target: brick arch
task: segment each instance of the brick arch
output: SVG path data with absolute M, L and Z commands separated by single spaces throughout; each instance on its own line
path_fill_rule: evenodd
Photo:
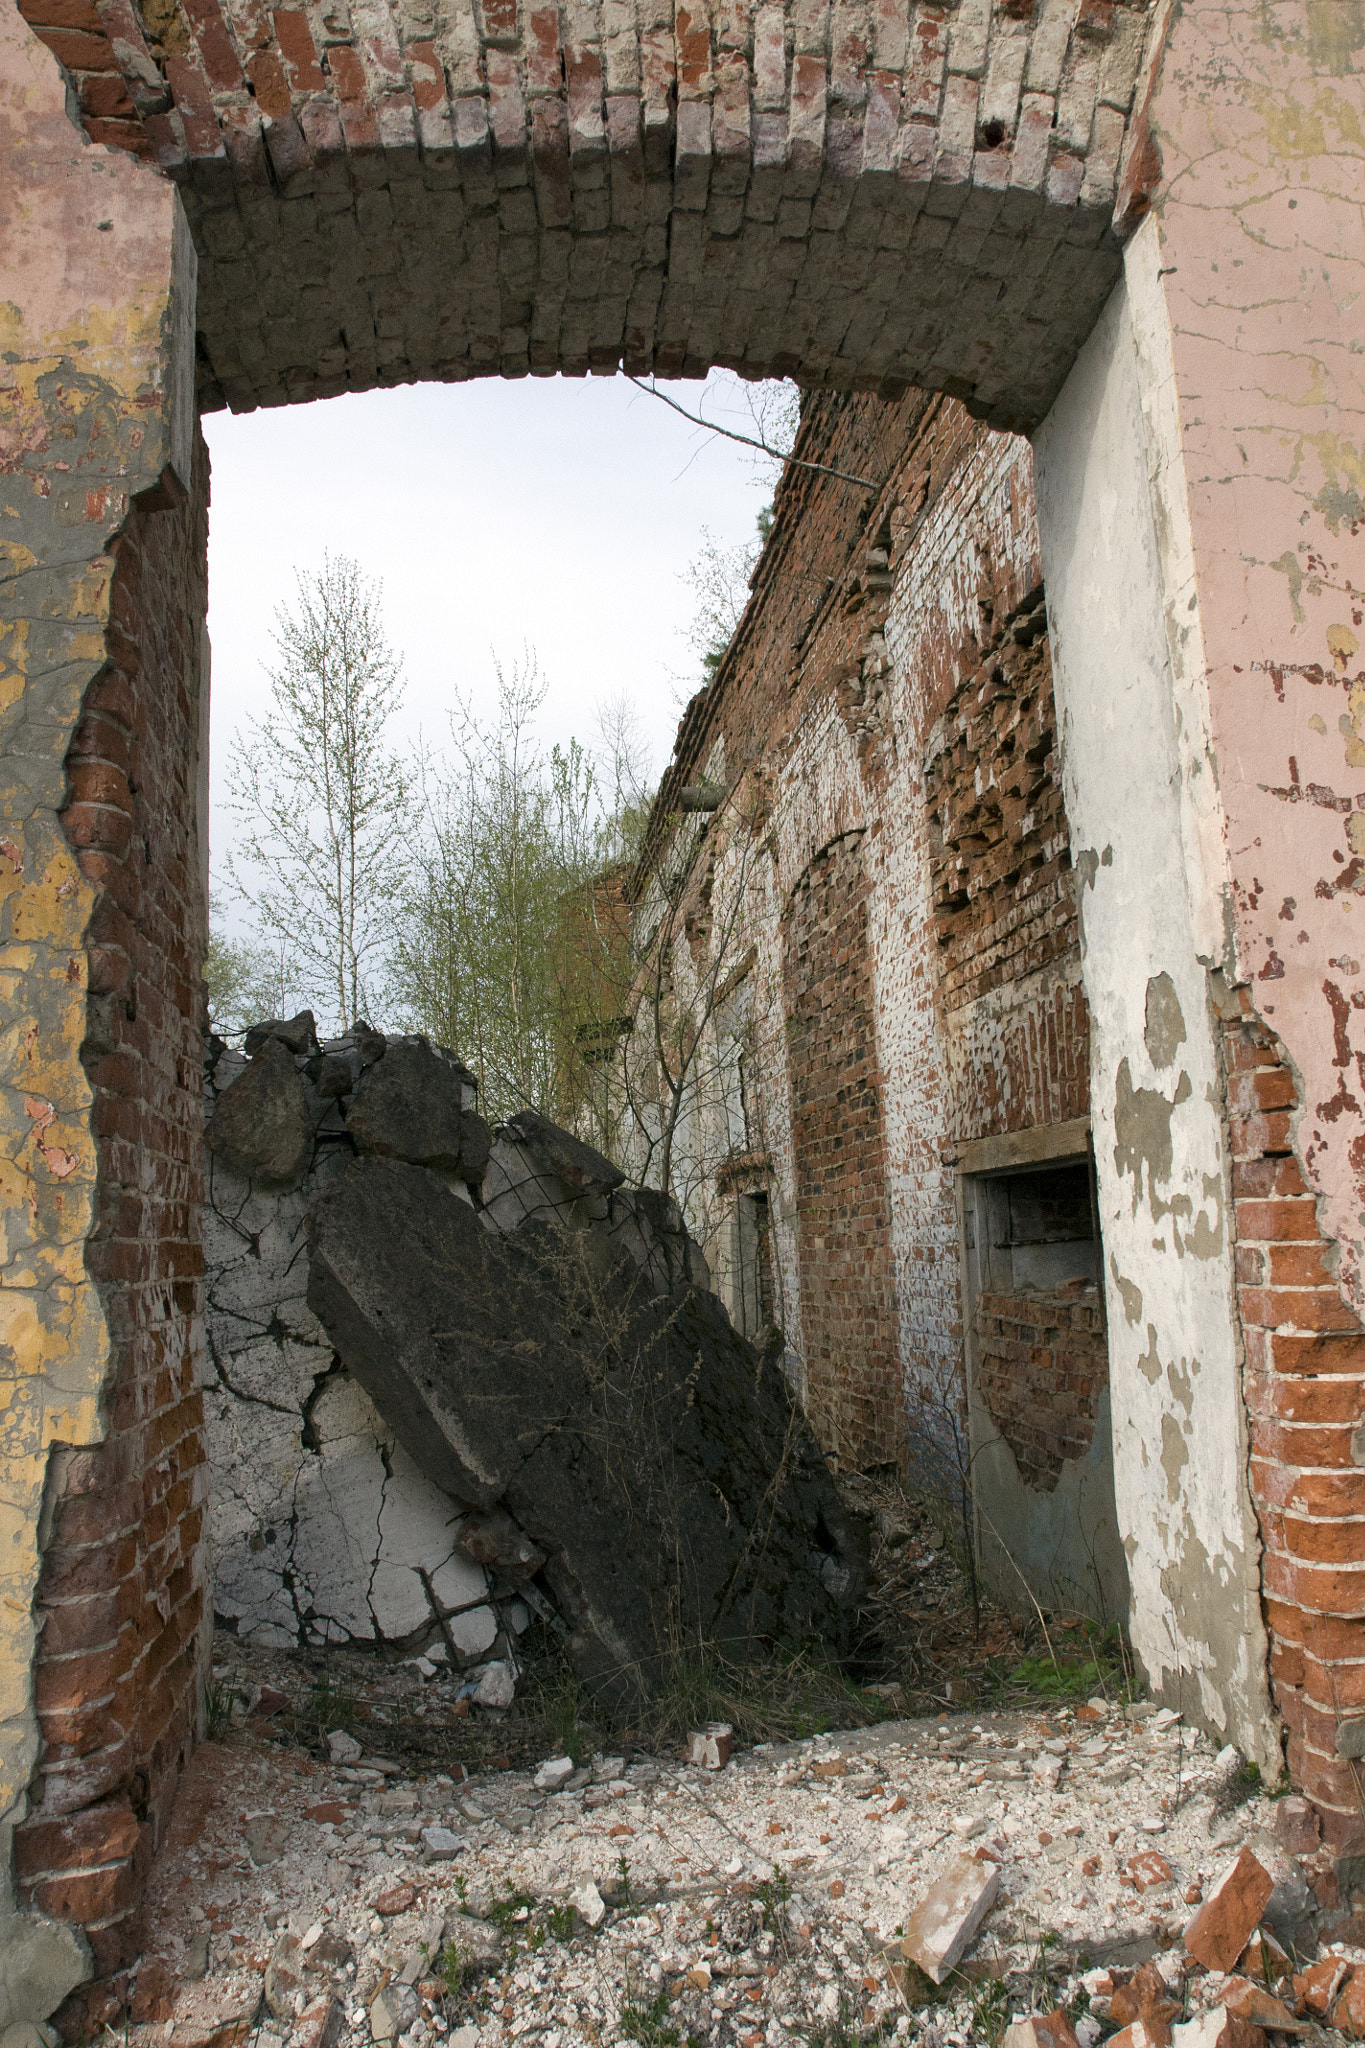
M 20 0 L 21 12 L 69 71 L 90 136 L 155 162 L 179 184 L 198 249 L 200 403 L 238 410 L 429 378 L 604 372 L 701 376 L 712 366 L 894 396 L 912 384 L 957 394 L 994 425 L 1030 426 L 1044 415 L 1118 274 L 1121 233 L 1147 202 L 1130 175 L 1153 171 L 1151 146 L 1125 147 L 1151 10 L 1140 0 L 774 0 L 704 11 L 687 0 L 567 0 L 559 7 L 494 0 L 285 0 L 180 0 L 139 13 L 136 0 Z

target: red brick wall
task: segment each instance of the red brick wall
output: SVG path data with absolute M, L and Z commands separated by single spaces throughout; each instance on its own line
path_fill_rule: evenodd
M 195 1367 L 201 1300 L 201 985 L 204 918 L 196 826 L 202 639 L 206 602 L 208 460 L 201 440 L 189 502 L 136 502 L 117 546 L 107 664 L 89 688 L 68 760 L 69 802 L 62 821 L 85 875 L 101 891 L 89 938 L 90 994 L 83 1062 L 93 1090 L 99 1181 L 95 1231 L 85 1254 L 106 1314 L 112 1348 L 104 1403 L 107 1437 L 97 1448 L 54 1452 L 48 1483 L 50 1526 L 39 1590 L 40 1646 L 35 1686 L 43 1745 L 26 1821 L 15 1836 L 16 1879 L 37 1907 L 86 1928 L 99 1973 L 116 1972 L 139 1952 L 139 1892 L 194 1738 L 200 1693 L 200 1644 L 206 1611 L 201 1542 L 204 1457 Z
M 808 1403 L 820 1442 L 857 1467 L 896 1460 L 901 1453 L 897 1310 L 890 1243 L 880 1074 L 878 1070 L 867 909 L 869 883 L 863 861 L 863 833 L 851 833 L 820 853 L 802 877 L 788 907 L 785 943 L 788 1045 Z
M 982 1293 L 976 1317 L 978 1390 L 1027 1483 L 1043 1493 L 1055 1489 L 1064 1462 L 1085 1456 L 1092 1444 L 1098 1399 L 1108 1380 L 1108 1356 L 1102 1311 L 1092 1289 L 1088 1298 L 1067 1299 L 1065 1293 L 1017 1294 Z
M 1365 1377 L 1365 1329 L 1343 1304 L 1316 1221 L 1316 1205 L 1290 1148 L 1290 1124 L 1297 1102 L 1294 1083 L 1274 1041 L 1250 1015 L 1246 991 L 1238 991 L 1240 1013 L 1225 1025 L 1239 1302 L 1246 1344 L 1246 1384 L 1251 1436 L 1251 1483 L 1265 1545 L 1263 1580 L 1274 1698 L 1288 1728 L 1288 1764 L 1294 1780 L 1324 1811 L 1329 1836 L 1338 1840 L 1363 1835 L 1361 1792 L 1350 1765 L 1335 1755 L 1338 1721 L 1365 1714 Z

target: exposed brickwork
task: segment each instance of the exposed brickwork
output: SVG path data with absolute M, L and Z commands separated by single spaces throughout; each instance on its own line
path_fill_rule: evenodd
M 790 900 L 785 938 L 788 1040 L 808 1402 L 821 1441 L 855 1467 L 896 1460 L 900 1451 L 898 1345 L 867 913 L 869 882 L 863 863 L 861 832 L 839 838 L 812 862 Z
M 951 1012 L 1008 981 L 1016 981 L 1077 946 L 1077 928 L 1068 834 L 1058 770 L 1056 727 L 1043 595 L 1040 589 L 1000 625 L 983 659 L 974 661 L 935 727 L 925 761 L 925 799 L 931 814 L 932 886 L 943 1004 Z M 993 615 L 995 591 L 988 582 L 979 602 Z
M 1251 1431 L 1251 1484 L 1264 1542 L 1263 1584 L 1274 1699 L 1288 1730 L 1287 1758 L 1293 1779 L 1322 1808 L 1330 1837 L 1365 1841 L 1360 1785 L 1350 1764 L 1336 1756 L 1337 1723 L 1365 1713 L 1365 1329 L 1343 1303 L 1317 1223 L 1317 1205 L 1291 1149 L 1291 1123 L 1298 1106 L 1294 1082 L 1272 1037 L 1253 1016 L 1247 990 L 1238 990 L 1238 1011 L 1225 1026 L 1238 1292 L 1246 1349 L 1246 1389 Z
M 1065 1461 L 1083 1457 L 1092 1445 L 1098 1400 L 1108 1380 L 1108 1359 L 1102 1312 L 1091 1289 L 1089 1298 L 1068 1299 L 1064 1294 L 981 1294 L 976 1317 L 978 1348 L 977 1387 L 985 1405 L 1013 1453 L 1022 1476 L 1042 1493 L 1054 1490 Z
M 101 1974 L 125 1966 L 139 1950 L 138 1903 L 148 1858 L 159 1841 L 198 1720 L 204 1599 L 202 1409 L 196 1386 L 196 1320 L 201 1311 L 202 1114 L 199 1084 L 203 910 L 196 825 L 208 471 L 201 440 L 192 500 L 173 504 L 156 492 L 136 501 L 116 548 L 108 661 L 89 688 L 67 764 L 70 796 L 62 821 L 83 873 L 100 891 L 88 941 L 90 998 L 83 1061 L 92 1088 L 99 1174 L 95 1229 L 85 1256 L 105 1308 L 112 1349 L 105 1397 L 106 1439 L 96 1449 L 54 1451 L 48 1482 L 50 1529 L 39 1588 L 40 1644 L 35 1686 L 43 1744 L 27 1821 L 16 1834 L 15 1874 L 25 1894 L 42 1910 L 85 1926 Z
M 1080 1118 L 1088 1113 L 1088 1040 L 1026 444 L 986 430 L 957 403 L 913 394 L 891 405 L 855 397 L 807 402 L 799 452 L 879 486 L 868 493 L 806 471 L 790 471 L 778 492 L 773 537 L 755 574 L 753 596 L 715 683 L 689 706 L 657 810 L 646 868 L 675 815 L 676 788 L 708 776 L 723 780 L 772 853 L 772 889 L 753 929 L 763 1128 L 769 1158 L 776 1290 L 790 1341 L 802 1361 L 813 1416 L 827 1448 L 866 1459 L 905 1454 L 906 1417 L 961 1404 L 963 1347 L 954 1163 L 960 1142 Z M 1049 1441 L 1071 1442 L 1070 1387 L 1061 1387 Z M 960 905 L 947 885 L 954 862 L 967 873 Z M 848 1060 L 858 1075 L 853 1101 L 840 1096 Z M 763 1020 L 776 1013 L 788 1024 L 764 1043 Z M 836 1138 L 839 1179 L 825 1179 Z
M 376 0 L 364 10 L 241 6 L 225 0 L 140 12 L 129 0 L 21 0 L 25 15 L 70 72 L 90 135 L 155 161 L 181 185 L 198 245 L 204 403 L 239 409 L 418 379 L 612 370 L 692 377 L 718 364 L 837 389 L 954 389 L 1004 425 L 1041 419 L 1120 270 L 1114 214 L 1129 113 L 1153 11 L 1139 0 L 1027 8 L 1002 0 L 963 10 L 932 0 L 870 10 L 786 4 L 733 12 L 622 6 L 524 10 L 500 4 L 436 17 L 420 0 Z

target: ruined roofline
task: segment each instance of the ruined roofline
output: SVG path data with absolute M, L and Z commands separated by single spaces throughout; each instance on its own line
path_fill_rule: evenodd
M 689 700 L 678 727 L 673 756 L 660 783 L 627 894 L 632 904 L 639 902 L 674 830 L 667 820 L 681 814 L 680 792 L 697 779 L 716 731 L 718 717 L 731 689 L 738 686 L 741 660 L 748 648 L 770 589 L 786 565 L 788 556 L 816 497 L 826 488 L 853 492 L 857 487 L 789 461 L 774 490 L 772 524 L 749 579 L 750 595 L 713 677 Z M 801 418 L 791 456 L 813 462 L 825 460 L 850 402 L 860 397 L 852 393 L 803 392 Z M 840 573 L 829 578 L 825 593 L 792 645 L 794 651 L 805 650 L 818 636 L 847 581 L 847 558 Z M 862 534 L 877 521 L 899 481 L 906 453 L 902 448 L 874 497 L 870 491 Z M 907 447 L 935 406 L 950 402 L 941 394 L 921 392 L 919 409 L 906 430 Z M 880 400 L 881 404 L 904 403 L 907 393 L 898 400 Z M 740 778 L 735 777 L 726 790 L 727 799 Z M 848 555 L 857 547 L 857 539 L 849 543 Z

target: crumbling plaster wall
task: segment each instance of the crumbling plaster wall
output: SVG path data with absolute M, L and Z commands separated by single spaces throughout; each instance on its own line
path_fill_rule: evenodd
M 1210 875 L 1190 788 L 1199 788 L 1201 724 L 1175 688 L 1167 638 L 1170 528 L 1154 517 L 1150 480 L 1154 454 L 1144 426 L 1144 394 L 1161 387 L 1140 362 L 1138 328 L 1154 286 L 1154 222 L 1138 232 L 1149 256 L 1111 303 L 1037 441 L 1039 500 L 1075 862 L 1082 881 L 1083 956 L 1091 1012 L 1092 1111 L 1109 1311 L 1117 1512 L 1130 1567 L 1133 1645 L 1154 1685 L 1196 1710 L 1276 1772 L 1279 1746 L 1269 1717 L 1258 1536 L 1246 1475 L 1248 1448 L 1231 1228 L 1215 971 L 1222 954 L 1216 870 Z
M 112 1333 L 84 1249 L 100 1223 L 104 1166 L 82 1054 L 93 975 L 88 948 L 102 884 L 61 826 L 69 791 L 66 761 L 92 683 L 106 663 L 116 574 L 115 542 L 136 503 L 181 501 L 193 490 L 192 329 L 195 259 L 175 189 L 124 154 L 90 147 L 71 117 L 57 64 L 8 6 L 0 19 L 0 148 L 6 164 L 0 318 L 3 335 L 3 527 L 0 537 L 5 619 L 0 640 L 0 871 L 0 953 L 4 984 L 1 1203 L 5 1248 L 0 1287 L 5 1362 L 0 1386 L 0 1947 L 47 1940 L 71 1958 L 68 1982 L 84 1972 L 74 1939 L 5 1923 L 10 1828 L 23 1817 L 40 1741 L 34 1694 L 36 1592 L 53 1446 L 95 1446 L 103 1436 Z M 0 2020 L 46 2016 L 24 2005 L 44 1976 L 13 1965 L 16 2004 Z
M 1095 1029 L 1096 1147 L 1107 1233 L 1118 1427 L 1161 1473 L 1170 1498 L 1152 1543 L 1147 1505 L 1130 1490 L 1124 1509 L 1141 1566 L 1139 1650 L 1160 1684 L 1193 1664 L 1208 1713 L 1221 1704 L 1235 1739 L 1278 1764 L 1279 1742 L 1266 1694 L 1267 1622 L 1295 1768 L 1343 1833 L 1359 1823 L 1336 1728 L 1357 1711 L 1365 1652 L 1365 1502 L 1349 1436 L 1362 1408 L 1362 1001 L 1354 930 L 1365 833 L 1358 739 L 1362 384 L 1356 315 L 1363 251 L 1358 220 L 1364 35 L 1354 9 L 1241 3 L 1174 13 L 1144 118 L 1163 176 L 1152 217 L 1129 243 L 1123 282 L 1038 438 L 1041 521 L 1067 733 L 1068 794 L 1086 863 L 1085 961 Z M 1325 1244 L 1302 1221 L 1314 1193 Z M 1162 814 L 1124 794 L 1162 791 Z M 1341 1294 L 1321 1285 L 1336 1262 Z

